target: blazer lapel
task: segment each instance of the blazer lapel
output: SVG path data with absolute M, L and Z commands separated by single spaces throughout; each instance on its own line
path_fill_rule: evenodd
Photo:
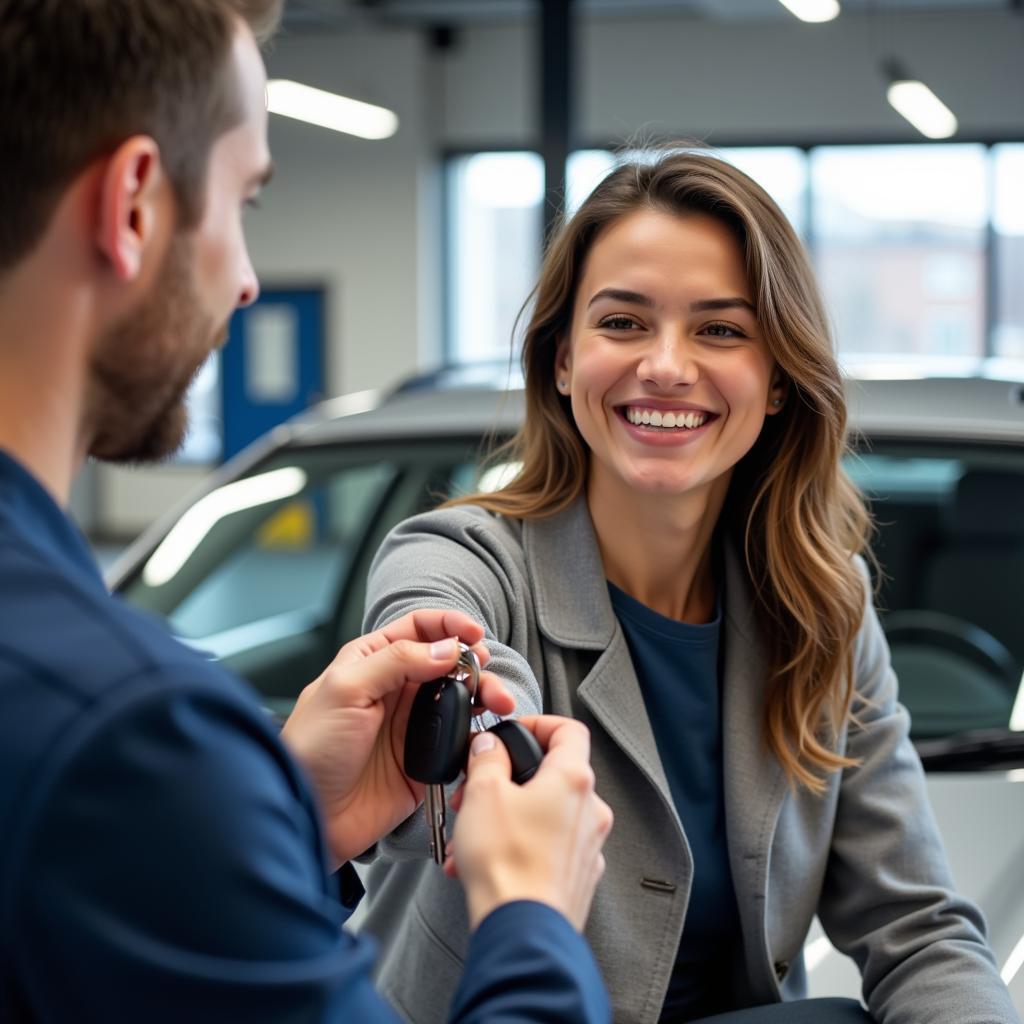
M 723 687 L 723 740 L 725 805 L 730 862 L 747 952 L 748 965 L 763 968 L 759 986 L 774 997 L 775 979 L 766 969 L 772 962 L 766 944 L 765 924 L 770 852 L 781 807 L 787 789 L 785 776 L 780 763 L 767 747 L 764 731 L 764 703 L 767 680 L 767 654 L 753 615 L 753 600 L 741 552 L 726 544 L 726 576 Z
M 612 609 L 598 547 L 585 501 L 580 499 L 559 515 L 540 520 L 528 520 L 524 525 L 524 548 L 534 590 L 538 626 L 543 635 L 554 644 L 579 651 L 599 652 L 593 665 L 575 691 L 578 698 L 620 748 L 632 759 L 661 793 L 666 805 L 675 809 L 624 635 Z

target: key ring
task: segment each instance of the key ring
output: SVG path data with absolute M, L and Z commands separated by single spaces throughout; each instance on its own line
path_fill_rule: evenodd
M 466 679 L 470 680 L 472 684 L 470 691 L 470 707 L 476 707 L 480 676 L 480 664 L 475 652 L 465 643 L 459 642 L 459 658 L 457 664 L 449 673 L 450 677 L 466 685 Z

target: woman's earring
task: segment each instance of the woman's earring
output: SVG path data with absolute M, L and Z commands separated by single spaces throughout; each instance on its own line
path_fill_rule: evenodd
M 558 389 L 563 393 L 565 393 L 568 387 L 568 381 L 564 378 L 558 380 Z
M 782 398 L 777 398 L 772 401 L 773 407 L 780 407 L 782 404 Z

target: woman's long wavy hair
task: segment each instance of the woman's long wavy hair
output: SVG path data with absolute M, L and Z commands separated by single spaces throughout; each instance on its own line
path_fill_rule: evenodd
M 614 168 L 550 241 L 537 285 L 523 310 L 533 304 L 522 348 L 526 409 L 523 429 L 494 457 L 521 463 L 521 472 L 501 490 L 458 499 L 514 518 L 548 517 L 568 507 L 585 489 L 590 453 L 574 422 L 569 403 L 555 388 L 555 359 L 560 340 L 569 336 L 576 292 L 590 248 L 605 228 L 638 208 L 683 215 L 699 211 L 725 222 L 740 240 L 759 325 L 786 384 L 786 401 L 779 414 L 767 418 L 757 442 L 735 468 L 720 525 L 739 539 L 753 585 L 757 615 L 771 655 L 765 721 L 766 740 L 792 781 L 820 793 L 826 774 L 854 763 L 837 752 L 836 741 L 853 703 L 853 651 L 864 608 L 864 579 L 850 556 L 866 550 L 871 525 L 863 502 L 840 465 L 846 446 L 846 406 L 825 311 L 805 250 L 786 218 L 762 188 L 742 172 L 711 153 L 676 148 Z

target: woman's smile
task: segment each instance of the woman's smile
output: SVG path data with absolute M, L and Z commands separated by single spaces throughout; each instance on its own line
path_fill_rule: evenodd
M 623 422 L 623 426 L 629 435 L 641 444 L 654 445 L 670 445 L 690 444 L 706 434 L 710 426 L 719 416 L 704 409 L 675 405 L 664 406 L 652 401 L 641 400 L 615 407 L 615 412 Z

